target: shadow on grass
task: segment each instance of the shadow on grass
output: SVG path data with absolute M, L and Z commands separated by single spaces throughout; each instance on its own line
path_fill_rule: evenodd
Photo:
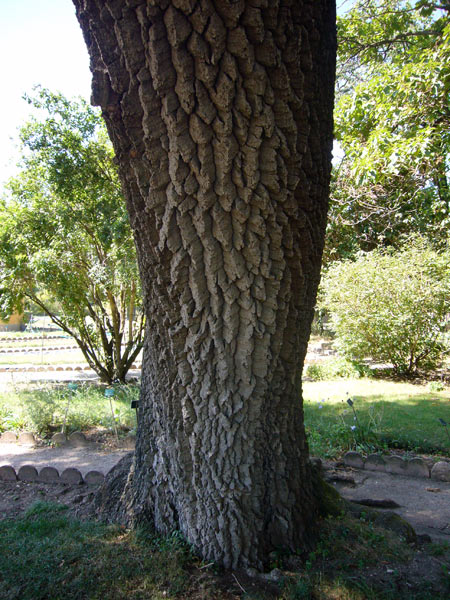
M 129 598 L 172 598 L 188 589 L 190 577 L 188 567 L 193 558 L 187 545 L 178 537 L 161 538 L 144 531 L 128 532 L 116 526 L 105 525 L 100 523 L 75 521 L 67 517 L 64 506 L 39 502 L 29 509 L 23 518 L 0 522 L 0 597 L 12 600 L 68 599 L 83 598 L 107 600 Z
M 434 557 L 439 555 L 439 564 L 421 551 L 420 562 L 428 561 L 423 568 L 428 577 L 421 576 L 411 589 L 408 564 L 414 565 L 415 550 L 396 534 L 373 523 L 369 513 L 361 513 L 359 519 L 349 514 L 322 521 L 320 536 L 313 551 L 306 555 L 277 554 L 273 566 L 283 570 L 283 580 L 276 585 L 239 571 L 234 574 L 220 569 L 212 563 L 202 564 L 178 533 L 165 537 L 158 536 L 149 530 L 141 529 L 130 532 L 121 527 L 92 522 L 80 522 L 68 517 L 65 506 L 37 501 L 20 519 L 0 521 L 0 598 L 6 600 L 176 600 L 232 600 L 240 597 L 246 600 L 332 600 L 435 600 L 448 598 L 449 582 L 439 571 L 442 564 L 446 569 L 450 564 L 449 547 L 441 545 L 430 549 Z

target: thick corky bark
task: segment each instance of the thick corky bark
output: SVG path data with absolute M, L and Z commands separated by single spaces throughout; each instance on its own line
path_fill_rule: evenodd
M 317 512 L 301 409 L 301 375 L 319 277 L 326 217 L 331 150 L 335 39 L 333 0 L 74 0 L 91 58 L 94 103 L 101 105 L 116 152 L 138 250 L 148 324 L 135 461 L 122 502 L 129 520 L 151 519 L 162 533 L 178 528 L 203 556 L 230 566 L 263 565 L 272 549 L 282 547 L 294 550 L 305 547 Z

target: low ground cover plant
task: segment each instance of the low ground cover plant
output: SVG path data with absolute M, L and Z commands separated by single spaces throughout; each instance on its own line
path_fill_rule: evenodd
M 0 432 L 8 430 L 18 431 L 27 429 L 36 433 L 43 437 L 50 437 L 55 431 L 59 431 L 63 427 L 65 415 L 67 410 L 66 427 L 67 433 L 78 430 L 84 430 L 94 426 L 117 427 L 128 430 L 135 428 L 136 424 L 135 410 L 131 409 L 131 401 L 137 399 L 139 395 L 139 387 L 134 385 L 120 385 L 114 386 L 114 396 L 110 398 L 105 396 L 105 387 L 86 384 L 71 390 L 67 385 L 61 386 L 51 386 L 36 388 L 30 386 L 10 392 L 0 393 Z M 114 416 L 111 411 L 111 403 Z
M 365 364 L 352 361 L 347 358 L 338 356 L 338 357 L 327 360 L 320 363 L 313 363 L 306 366 L 305 371 L 305 376 L 315 381 L 322 381 L 339 378 L 343 378 L 348 379 L 364 377 L 372 377 L 372 370 Z

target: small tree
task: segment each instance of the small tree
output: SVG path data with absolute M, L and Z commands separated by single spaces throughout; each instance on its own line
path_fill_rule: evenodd
M 407 247 L 395 252 L 376 250 L 368 254 L 359 254 L 355 261 L 345 261 L 332 264 L 322 282 L 322 304 L 331 314 L 332 326 L 337 335 L 339 345 L 345 355 L 357 359 L 368 357 L 393 364 L 396 373 L 411 376 L 419 369 L 433 369 L 442 358 L 445 349 L 443 336 L 445 319 L 450 310 L 450 252 L 438 253 L 418 237 Z
M 10 314 L 13 307 L 22 306 L 24 298 L 33 301 L 59 326 L 76 340 L 88 363 L 105 382 L 122 381 L 142 347 L 144 326 L 134 244 L 113 158 L 113 152 L 99 113 L 81 100 L 73 101 L 41 89 L 36 98 L 29 100 L 35 107 L 47 111 L 44 121 L 32 120 L 22 129 L 21 136 L 24 147 L 23 169 L 18 177 L 9 182 L 9 195 L 0 206 L 0 263 L 2 312 Z M 55 300 L 61 310 L 55 311 Z

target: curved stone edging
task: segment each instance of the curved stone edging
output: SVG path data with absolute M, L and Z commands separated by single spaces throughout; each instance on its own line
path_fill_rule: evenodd
M 78 349 L 78 345 L 71 345 L 69 346 L 60 346 L 30 347 L 8 348 L 0 348 L 0 354 L 3 353 L 3 354 L 14 353 L 29 354 L 54 351 L 65 350 L 69 350 Z
M 90 471 L 83 477 L 81 473 L 78 469 L 70 467 L 65 469 L 60 473 L 56 468 L 47 466 L 42 468 L 38 471 L 33 465 L 24 465 L 19 468 L 17 472 L 11 465 L 0 466 L 0 480 L 5 481 L 16 481 L 50 483 L 55 483 L 73 485 L 79 485 L 84 484 L 91 485 L 101 485 L 105 478 L 104 474 L 95 470 Z
M 0 443 L 15 443 L 27 445 L 34 445 L 36 442 L 36 440 L 33 433 L 29 432 L 21 432 L 17 434 L 13 431 L 4 431 L 0 436 Z
M 54 466 L 49 466 L 41 467 L 39 471 L 33 464 L 27 464 L 20 466 L 17 471 L 11 464 L 0 465 L 0 481 L 18 481 L 48 483 L 55 483 L 73 485 L 77 485 L 86 484 L 90 486 L 101 485 L 105 478 L 105 474 L 97 470 L 88 471 L 83 477 L 82 473 L 76 468 L 72 467 L 66 468 L 60 472 Z M 85 447 L 90 445 L 90 443 L 82 432 L 75 431 L 68 437 L 62 433 L 56 433 L 52 438 L 52 443 L 56 446 L 60 446 L 67 445 L 73 447 Z M 0 435 L 0 443 L 16 443 L 30 446 L 35 444 L 36 440 L 33 434 L 29 432 L 22 432 L 17 435 L 15 431 L 8 431 Z M 128 435 L 124 441 L 124 449 L 133 450 L 135 442 L 135 435 Z
M 13 366 L 5 367 L 0 367 L 0 372 L 4 373 L 9 372 L 13 373 L 16 372 L 39 372 L 62 371 L 94 371 L 88 365 L 84 366 L 78 365 L 76 366 L 55 366 L 48 366 L 44 367 L 42 366 L 34 367 L 36 366 L 24 367 Z M 142 363 L 139 363 L 131 365 L 130 370 L 138 370 L 142 368 Z
M 64 469 L 60 474 L 56 468 L 49 466 L 41 468 L 39 472 L 35 466 L 28 464 L 20 467 L 17 472 L 12 465 L 6 465 L 0 466 L 0 480 L 9 481 L 19 481 L 49 483 L 78 484 L 99 485 L 103 482 L 105 477 L 103 473 L 95 470 L 90 471 L 83 477 L 81 473 L 78 469 L 72 467 Z M 29 445 L 33 445 L 36 441 L 34 435 L 29 432 L 22 432 L 17 435 L 12 430 L 4 433 L 0 436 L 0 442 L 7 443 L 15 443 Z M 65 443 L 76 446 L 83 446 L 89 443 L 82 432 L 74 432 L 67 438 L 61 434 L 64 438 Z
M 428 465 L 422 458 L 416 457 L 410 459 L 406 459 L 396 455 L 384 456 L 377 454 L 371 454 L 365 459 L 359 452 L 349 451 L 344 455 L 344 464 L 349 467 L 374 471 L 381 471 L 393 474 L 398 474 L 413 477 L 429 478 L 440 481 L 450 482 L 450 462 L 442 461 L 435 463 L 431 469 Z
M 0 342 L 11 342 L 16 343 L 26 341 L 39 341 L 43 340 L 62 339 L 67 339 L 67 336 L 57 335 L 50 335 L 48 336 L 19 336 L 15 337 L 9 336 L 0 336 Z

